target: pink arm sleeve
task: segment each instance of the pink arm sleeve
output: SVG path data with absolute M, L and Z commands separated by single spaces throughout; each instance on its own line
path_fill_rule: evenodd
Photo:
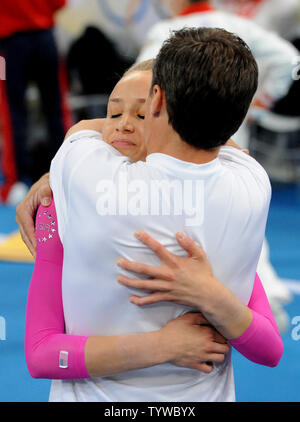
M 253 291 L 248 306 L 252 310 L 253 316 L 253 320 L 249 327 L 239 338 L 229 341 L 232 346 L 239 352 L 248 359 L 256 363 L 272 367 L 276 366 L 279 362 L 283 353 L 283 345 L 279 331 L 263 287 L 258 275 L 256 274 Z
M 25 357 L 30 375 L 35 378 L 64 379 L 77 379 L 89 377 L 85 363 L 84 352 L 86 337 L 65 334 L 64 317 L 62 299 L 62 287 L 63 247 L 60 240 L 57 228 L 57 218 L 53 199 L 51 206 L 47 208 L 40 206 L 37 213 L 36 222 L 37 252 L 34 269 L 28 293 L 25 330 Z

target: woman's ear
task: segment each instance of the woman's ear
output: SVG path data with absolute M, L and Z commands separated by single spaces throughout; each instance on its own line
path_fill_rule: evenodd
M 150 112 L 153 117 L 159 117 L 160 114 L 163 106 L 164 96 L 163 91 L 159 85 L 154 85 L 152 89 L 151 100 L 150 108 Z

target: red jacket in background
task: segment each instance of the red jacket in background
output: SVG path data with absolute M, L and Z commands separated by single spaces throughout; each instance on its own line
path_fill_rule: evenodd
M 21 31 L 41 29 L 50 29 L 54 24 L 54 13 L 59 9 L 65 6 L 67 0 L 0 0 L 0 38 L 7 37 Z

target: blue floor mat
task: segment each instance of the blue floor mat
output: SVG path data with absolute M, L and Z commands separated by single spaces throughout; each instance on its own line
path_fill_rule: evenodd
M 0 283 L 1 287 L 0 304 L 0 321 L 5 322 L 5 328 L 0 323 L 0 401 L 17 402 L 42 402 L 48 400 L 50 381 L 32 379 L 28 373 L 24 355 L 24 336 L 26 297 L 33 268 L 33 264 L 21 264 L 0 262 Z M 279 365 L 275 368 L 268 368 L 253 364 L 233 350 L 233 357 L 237 400 L 243 402 L 274 402 L 278 401 L 289 402 L 300 402 L 300 363 L 299 359 L 300 343 L 292 338 L 292 330 L 296 327 L 291 326 L 287 333 L 283 335 L 284 349 L 284 355 Z M 267 228 L 267 238 L 270 246 L 271 260 L 280 277 L 289 279 L 300 280 L 300 186 L 274 186 L 269 218 Z M 10 233 L 17 229 L 14 208 L 1 206 L 0 211 L 0 233 Z M 300 315 L 300 295 L 295 295 L 293 301 L 285 307 L 291 319 L 295 316 Z

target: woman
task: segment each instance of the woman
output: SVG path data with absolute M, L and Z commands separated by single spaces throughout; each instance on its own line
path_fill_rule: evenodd
M 63 260 L 63 252 L 58 235 L 54 204 L 46 210 L 41 206 L 37 215 L 37 237 L 38 243 L 36 263 L 28 297 L 25 343 L 26 358 L 30 373 L 36 377 L 58 379 L 90 379 L 90 377 L 101 377 L 167 362 L 208 373 L 214 370 L 210 362 L 221 365 L 229 349 L 224 338 L 208 327 L 201 327 L 196 324 L 207 324 L 206 318 L 198 314 L 187 314 L 172 321 L 157 332 L 107 337 L 82 335 L 74 336 L 64 334 L 64 322 L 61 292 L 61 275 Z M 151 80 L 151 61 L 132 69 L 124 75 L 111 94 L 108 105 L 107 119 L 88 122 L 81 122 L 69 131 L 68 135 L 77 130 L 87 128 L 102 131 L 104 140 L 135 161 L 145 157 L 146 153 L 143 141 L 143 130 L 144 108 Z M 232 321 L 224 327 L 228 338 L 234 339 L 236 348 L 253 360 L 263 364 L 275 365 L 280 358 L 282 351 L 282 343 L 273 317 L 258 278 L 248 308 L 231 295 L 227 307 L 238 311 L 241 316 L 238 326 Z M 257 345 L 261 346 L 262 337 L 257 335 L 258 330 L 262 330 L 265 338 L 269 334 L 270 344 L 257 352 L 255 356 L 251 354 Z M 198 263 L 205 279 L 211 268 L 205 259 Z M 226 288 L 211 277 L 209 278 L 225 296 L 229 294 Z M 249 316 L 252 312 L 260 316 L 249 320 Z M 59 399 L 57 394 L 49 398 L 53 400 Z M 128 401 L 138 399 L 132 396 Z M 178 242 L 189 252 L 183 243 Z M 66 384 L 61 388 L 69 388 Z M 204 329 L 205 341 L 202 334 Z M 245 314 L 247 322 L 245 327 Z

